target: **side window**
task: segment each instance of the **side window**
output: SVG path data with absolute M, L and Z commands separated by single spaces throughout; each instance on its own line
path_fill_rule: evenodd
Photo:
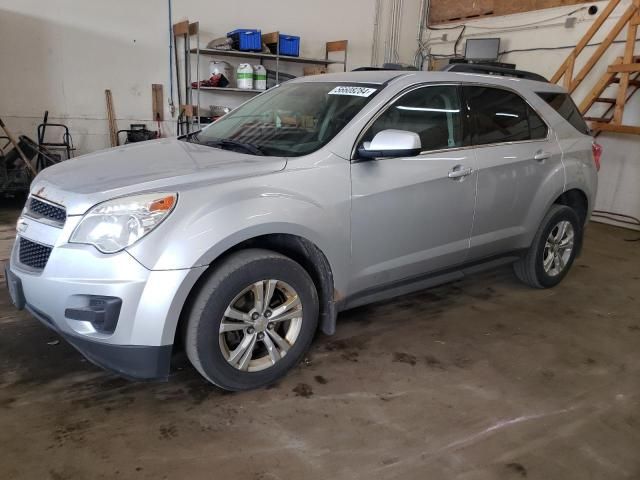
M 545 138 L 547 134 L 547 128 L 542 120 L 519 95 L 506 90 L 488 87 L 472 86 L 464 88 L 465 97 L 471 112 L 472 119 L 471 123 L 472 141 L 474 145 L 482 145 L 506 142 L 523 141 L 533 139 Z
M 538 139 L 545 139 L 548 134 L 548 130 L 547 126 L 541 118 L 532 108 L 528 106 L 529 116 L 529 124 L 531 136 L 531 139 L 537 140 Z
M 566 120 L 580 132 L 590 136 L 590 130 L 569 94 L 556 92 L 538 92 L 537 94 L 553 108 Z
M 420 137 L 423 151 L 435 150 L 458 147 L 462 146 L 461 110 L 457 86 L 427 86 L 412 91 L 399 98 L 382 113 L 369 129 L 363 138 L 363 142 L 370 142 L 377 133 L 388 129 L 403 130 L 417 133 Z

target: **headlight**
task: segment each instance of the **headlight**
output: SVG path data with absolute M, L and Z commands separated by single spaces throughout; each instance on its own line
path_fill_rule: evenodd
M 172 211 L 177 201 L 177 194 L 154 193 L 114 199 L 97 205 L 86 213 L 71 235 L 70 243 L 78 243 L 94 245 L 97 249 L 104 253 L 115 253 L 128 247 L 146 235 L 159 225 Z

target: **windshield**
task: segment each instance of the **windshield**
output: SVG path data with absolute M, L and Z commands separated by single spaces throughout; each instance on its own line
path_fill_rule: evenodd
M 380 85 L 325 82 L 283 84 L 268 91 L 228 114 L 193 136 L 188 140 L 219 148 L 240 151 L 251 154 L 295 157 L 312 153 L 326 144 L 347 125 L 380 89 Z

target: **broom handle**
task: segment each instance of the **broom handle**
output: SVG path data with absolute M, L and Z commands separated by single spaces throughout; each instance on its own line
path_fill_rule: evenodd
M 1 118 L 0 120 L 0 127 L 3 129 L 10 141 L 14 146 L 25 164 L 35 177 L 37 175 L 37 171 L 35 169 L 31 164 L 19 146 L 18 143 L 13 135 L 7 128 Z

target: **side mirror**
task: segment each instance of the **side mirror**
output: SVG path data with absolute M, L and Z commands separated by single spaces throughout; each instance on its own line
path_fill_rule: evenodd
M 421 151 L 421 140 L 417 133 L 401 130 L 394 130 L 391 129 L 378 132 L 370 143 L 366 142 L 362 147 L 358 148 L 358 153 L 359 157 L 364 159 L 385 158 L 408 157 L 418 155 Z

